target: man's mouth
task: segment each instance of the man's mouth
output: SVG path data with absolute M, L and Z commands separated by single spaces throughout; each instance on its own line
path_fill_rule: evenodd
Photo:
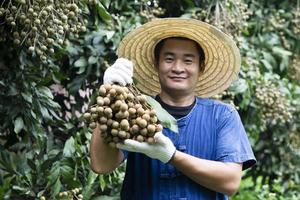
M 186 79 L 185 77 L 171 76 L 172 77 L 168 77 L 172 80 L 178 81 Z

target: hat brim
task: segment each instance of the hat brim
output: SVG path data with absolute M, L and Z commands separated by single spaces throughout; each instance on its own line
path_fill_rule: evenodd
M 198 43 L 203 48 L 205 56 L 205 71 L 199 76 L 195 91 L 198 96 L 205 97 L 211 97 L 227 89 L 233 81 L 237 78 L 241 64 L 239 51 L 233 40 L 227 35 L 215 27 L 201 21 L 192 19 L 174 18 L 162 18 L 160 19 L 156 19 L 141 26 L 130 32 L 124 37 L 119 46 L 117 52 L 118 57 L 126 58 L 132 61 L 134 65 L 134 77 L 137 81 L 136 87 L 143 92 L 149 95 L 154 95 L 160 93 L 160 85 L 157 72 L 154 65 L 154 47 L 163 39 L 171 37 L 184 37 L 192 40 Z

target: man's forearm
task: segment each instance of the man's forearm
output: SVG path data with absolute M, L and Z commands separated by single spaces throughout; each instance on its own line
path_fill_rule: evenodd
M 175 167 L 184 174 L 190 178 L 194 181 L 203 186 L 210 189 L 230 196 L 235 193 L 239 186 L 242 174 L 242 164 L 234 163 L 223 163 L 221 162 L 202 159 L 189 155 L 179 151 L 176 151 L 175 155 L 170 162 Z
M 104 143 L 103 139 L 101 136 L 100 131 L 98 125 L 94 130 L 91 141 L 90 147 L 91 167 L 94 172 L 99 173 L 107 173 L 112 171 L 117 167 L 119 166 L 123 159 L 123 154 L 119 149 L 110 147 L 108 144 Z

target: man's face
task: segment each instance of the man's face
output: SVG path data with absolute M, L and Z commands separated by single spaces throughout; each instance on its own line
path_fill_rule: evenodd
M 177 94 L 183 95 L 184 94 L 192 94 L 196 86 L 199 74 L 199 56 L 195 42 L 190 40 L 176 39 L 171 38 L 166 40 L 163 45 L 159 54 L 158 71 L 159 78 L 162 90 L 162 92 L 167 92 L 167 93 L 176 95 Z

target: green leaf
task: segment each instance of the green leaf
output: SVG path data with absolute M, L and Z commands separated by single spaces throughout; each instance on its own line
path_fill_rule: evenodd
M 80 57 L 79 59 L 75 61 L 74 66 L 79 68 L 80 67 L 85 67 L 89 64 L 88 63 L 85 57 Z
M 30 102 L 28 103 L 32 103 L 32 95 L 27 93 L 23 93 L 23 91 L 21 94 L 25 101 Z
M 91 65 L 97 63 L 97 59 L 98 61 L 97 57 L 91 56 L 90 56 L 88 60 L 88 63 Z
M 85 187 L 83 191 L 84 191 L 83 194 L 84 199 L 90 199 L 92 194 L 93 186 L 94 183 L 98 176 L 99 175 L 90 170 L 89 173 L 86 186 Z
M 171 115 L 164 109 L 161 106 L 155 99 L 147 95 L 144 95 L 146 99 L 146 100 L 150 105 L 156 112 L 158 118 L 161 123 L 164 127 L 168 128 L 172 131 L 176 133 L 178 133 L 178 128 L 176 119 Z
M 51 196 L 54 197 L 59 193 L 62 186 L 60 180 L 61 179 L 57 179 L 55 183 L 52 187 L 52 192 Z
M 274 46 L 276 47 L 273 47 L 272 51 L 276 54 L 281 57 L 290 56 L 292 55 L 292 52 L 286 50 L 282 48 L 278 47 Z
M 99 16 L 104 20 L 111 20 L 111 16 L 107 11 L 103 5 L 99 2 L 98 2 L 96 6 Z
M 267 60 L 263 59 L 261 61 L 266 68 L 266 69 L 271 70 L 272 70 L 272 66 Z
M 15 121 L 14 122 L 14 131 L 15 133 L 19 133 L 24 127 L 24 122 L 22 118 L 23 117 L 17 117 Z
M 49 88 L 47 87 L 43 86 L 39 88 L 40 91 L 48 97 L 48 98 L 53 99 L 53 95 Z
M 244 80 L 246 79 L 242 79 L 240 78 L 234 82 L 233 83 L 230 87 L 230 90 L 234 91 L 236 93 L 243 93 L 248 89 L 248 85 L 246 81 Z
M 73 137 L 71 137 L 66 141 L 63 151 L 63 155 L 69 157 L 70 157 L 74 154 L 75 150 L 75 141 Z

